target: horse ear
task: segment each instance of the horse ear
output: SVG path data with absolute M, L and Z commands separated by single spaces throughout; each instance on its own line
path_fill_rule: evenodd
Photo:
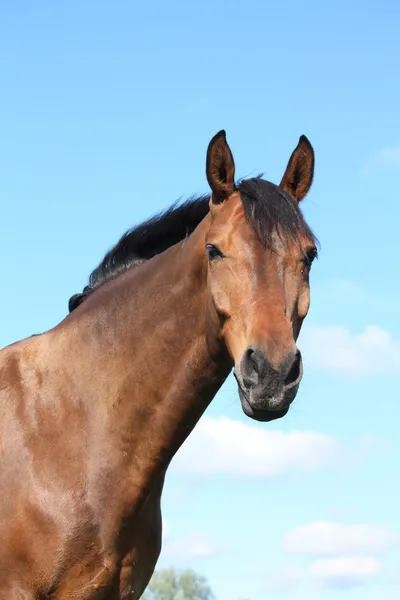
M 306 195 L 311 187 L 314 171 L 314 151 L 309 141 L 306 136 L 302 135 L 299 139 L 298 145 L 293 152 L 290 158 L 285 172 L 279 186 L 299 203 Z
M 207 152 L 206 167 L 206 174 L 208 182 L 212 191 L 212 203 L 219 204 L 225 201 L 228 196 L 232 194 L 235 189 L 235 184 L 234 180 L 235 170 L 234 160 L 230 149 L 227 143 L 225 130 L 221 130 L 210 141 Z

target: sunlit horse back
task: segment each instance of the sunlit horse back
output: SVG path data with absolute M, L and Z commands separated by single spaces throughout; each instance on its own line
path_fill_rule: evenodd
M 52 330 L 3 349 L 0 354 L 0 600 L 27 599 L 82 600 L 140 598 L 153 572 L 161 547 L 160 499 L 167 466 L 233 368 L 245 414 L 262 422 L 285 416 L 299 388 L 303 366 L 296 340 L 309 306 L 309 271 L 316 252 L 316 242 L 297 205 L 308 192 L 313 178 L 314 154 L 309 141 L 302 135 L 278 187 L 258 177 L 235 184 L 234 161 L 222 130 L 208 144 L 206 172 L 212 194 L 180 205 L 128 232 L 108 254 L 92 274 L 84 291 L 70 298 L 70 315 Z

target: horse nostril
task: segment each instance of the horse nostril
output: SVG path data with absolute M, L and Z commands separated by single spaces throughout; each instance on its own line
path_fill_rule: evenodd
M 247 360 L 251 360 L 254 353 L 254 352 L 253 348 L 249 347 L 245 352 L 245 359 Z
M 258 381 L 266 376 L 268 369 L 268 364 L 263 352 L 256 348 L 250 347 L 245 352 L 242 361 L 242 374 L 245 385 L 249 387 L 252 385 L 257 384 Z
M 289 385 L 293 383 L 299 379 L 301 372 L 301 354 L 298 350 L 293 356 L 292 364 L 291 364 L 287 374 L 285 378 L 285 385 Z

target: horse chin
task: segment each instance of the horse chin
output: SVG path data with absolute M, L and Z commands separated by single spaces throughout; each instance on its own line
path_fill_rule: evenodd
M 283 417 L 289 412 L 290 402 L 283 402 L 276 403 L 272 398 L 270 402 L 272 405 L 276 404 L 276 408 L 267 407 L 265 408 L 256 408 L 251 405 L 249 398 L 249 394 L 248 390 L 244 390 L 240 385 L 238 387 L 239 391 L 239 395 L 243 411 L 247 417 L 260 422 L 269 422 Z

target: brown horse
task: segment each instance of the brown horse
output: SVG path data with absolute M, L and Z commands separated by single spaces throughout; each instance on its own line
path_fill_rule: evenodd
M 258 177 L 235 184 L 233 157 L 222 130 L 209 143 L 206 170 L 212 196 L 189 200 L 127 233 L 94 271 L 84 292 L 70 299 L 70 315 L 52 330 L 2 349 L 0 359 L 0 600 L 32 599 L 83 600 L 140 598 L 152 574 L 161 548 L 160 501 L 166 469 L 233 367 L 244 413 L 262 422 L 285 416 L 296 394 L 302 375 L 302 361 L 295 342 L 309 307 L 309 271 L 316 252 L 316 242 L 297 205 L 311 187 L 315 157 L 309 141 L 302 135 L 278 187 Z

